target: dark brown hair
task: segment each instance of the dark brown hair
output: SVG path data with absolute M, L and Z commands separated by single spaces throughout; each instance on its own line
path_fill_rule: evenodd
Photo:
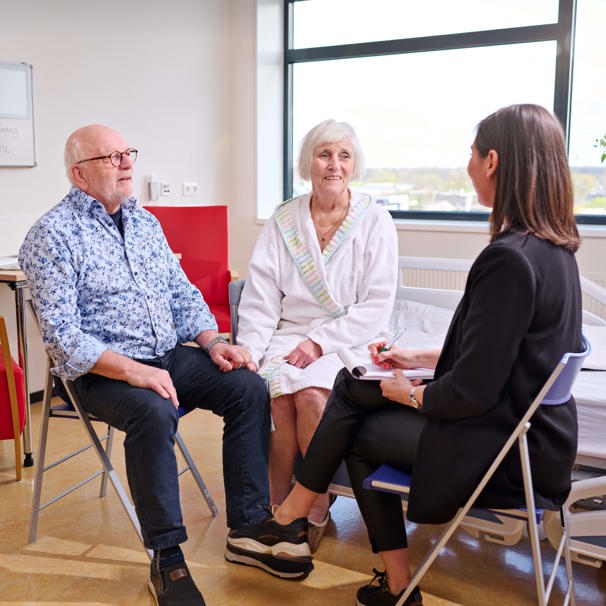
M 490 223 L 490 231 L 493 241 L 504 229 L 528 233 L 573 251 L 577 250 L 581 242 L 575 221 L 572 181 L 566 153 L 563 130 L 558 120 L 543 107 L 531 104 L 520 104 L 502 108 L 482 120 L 477 127 L 474 144 L 481 157 L 486 157 L 491 148 L 498 153 L 498 163 L 495 175 L 496 181 L 496 192 Z

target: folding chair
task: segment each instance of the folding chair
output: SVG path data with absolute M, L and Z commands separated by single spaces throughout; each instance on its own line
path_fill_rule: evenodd
M 408 586 L 396 606 L 402 606 L 446 544 L 472 508 L 474 503 L 506 456 L 517 442 L 519 447 L 523 477 L 529 536 L 532 550 L 536 586 L 539 606 L 547 606 L 554 583 L 561 557 L 564 555 L 567 577 L 567 588 L 563 603 L 575 605 L 575 601 L 571 559 L 571 542 L 567 525 L 573 528 L 573 523 L 564 510 L 563 531 L 556 553 L 551 574 L 546 585 L 544 577 L 538 525 L 540 517 L 535 505 L 527 437 L 533 415 L 540 406 L 563 404 L 569 400 L 572 386 L 585 358 L 589 355 L 591 349 L 589 343 L 584 339 L 584 351 L 577 353 L 568 353 L 564 355 L 551 374 L 467 501 L 440 534 L 436 542 L 419 564 Z M 387 465 L 383 465 L 365 480 L 365 487 L 394 492 L 409 493 L 410 476 Z M 583 527 L 581 519 L 572 532 L 582 533 Z
M 53 389 L 53 376 L 50 371 L 51 361 L 48 357 L 38 455 L 38 464 L 34 486 L 29 535 L 28 542 L 32 543 L 36 541 L 40 511 L 94 479 L 101 476 L 100 497 L 105 496 L 108 478 L 114 488 L 119 499 L 139 537 L 142 541 L 141 529 L 132 504 L 111 462 L 111 453 L 113 441 L 114 428 L 108 425 L 105 434 L 99 435 L 93 426 L 93 422 L 102 421 L 84 411 L 69 381 L 61 380 L 63 402 L 52 405 Z M 42 485 L 44 473 L 92 447 L 101 462 L 101 469 L 49 500 L 41 504 Z M 88 444 L 48 464 L 45 463 L 50 418 L 63 419 L 79 419 L 89 440 Z M 218 509 L 199 472 L 179 432 L 175 436 L 175 440 L 185 461 L 185 466 L 179 470 L 179 476 L 190 470 L 213 516 L 218 516 Z M 179 407 L 179 417 L 188 414 L 188 409 Z

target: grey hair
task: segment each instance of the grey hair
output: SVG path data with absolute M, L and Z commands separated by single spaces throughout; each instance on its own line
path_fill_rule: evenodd
M 85 141 L 88 135 L 90 138 L 90 131 L 94 131 L 100 129 L 106 129 L 110 128 L 100 124 L 90 124 L 79 128 L 71 134 L 66 141 L 64 152 L 64 163 L 67 176 L 69 181 L 74 184 L 73 178 L 71 173 L 71 169 L 73 165 L 82 159 L 84 151 L 83 141 Z
M 64 153 L 64 163 L 67 176 L 69 181 L 73 184 L 73 178 L 71 172 L 72 166 L 77 162 L 81 155 L 81 151 L 80 138 L 74 133 L 67 138 Z
M 352 176 L 352 180 L 360 179 L 364 175 L 365 169 L 365 160 L 359 140 L 352 126 L 346 122 L 338 122 L 331 118 L 320 123 L 311 129 L 302 140 L 299 150 L 298 167 L 298 171 L 301 178 L 307 181 L 311 180 L 311 167 L 314 150 L 319 146 L 326 143 L 333 143 L 348 137 L 352 142 L 354 166 Z

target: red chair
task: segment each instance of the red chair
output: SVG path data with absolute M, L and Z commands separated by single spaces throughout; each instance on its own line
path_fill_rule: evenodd
M 188 278 L 202 293 L 217 321 L 219 333 L 227 333 L 231 331 L 229 302 L 228 297 L 228 285 L 232 278 L 228 263 L 228 207 L 223 205 L 217 206 L 152 206 L 144 207 L 159 220 L 169 245 L 175 254 L 181 255 L 181 265 Z
M 14 443 L 16 468 L 16 481 L 21 480 L 22 471 L 21 454 L 21 435 L 25 421 L 25 400 L 24 371 L 11 357 L 9 341 L 4 317 L 0 315 L 0 440 L 13 439 Z

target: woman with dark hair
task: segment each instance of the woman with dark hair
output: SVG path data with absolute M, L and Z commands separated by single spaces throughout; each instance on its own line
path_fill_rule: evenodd
M 396 369 L 433 366 L 436 378 L 425 386 L 409 382 L 398 369 L 395 378 L 377 383 L 354 380 L 345 369 L 338 374 L 323 418 L 310 445 L 293 491 L 273 515 L 279 524 L 305 515 L 316 494 L 325 491 L 340 460 L 346 459 L 355 495 L 366 523 L 372 548 L 381 558 L 386 570 L 357 592 L 357 605 L 395 605 L 411 578 L 400 496 L 362 489 L 362 480 L 384 462 L 413 473 L 407 518 L 420 523 L 442 523 L 450 520 L 468 497 L 563 354 L 582 349 L 581 320 L 581 292 L 575 255 L 580 242 L 573 213 L 573 195 L 562 130 L 555 117 L 537 105 L 513 105 L 499 110 L 479 123 L 467 169 L 481 204 L 492 208 L 490 242 L 474 263 L 441 352 L 396 348 L 381 353 L 383 342 L 370 345 L 371 357 Z M 528 435 L 537 506 L 558 510 L 570 490 L 570 470 L 576 454 L 577 427 L 575 402 L 572 398 L 565 404 L 538 410 Z M 517 450 L 505 459 L 476 503 L 479 507 L 514 508 L 525 502 Z M 421 593 L 417 587 L 406 601 L 407 606 L 422 605 Z

